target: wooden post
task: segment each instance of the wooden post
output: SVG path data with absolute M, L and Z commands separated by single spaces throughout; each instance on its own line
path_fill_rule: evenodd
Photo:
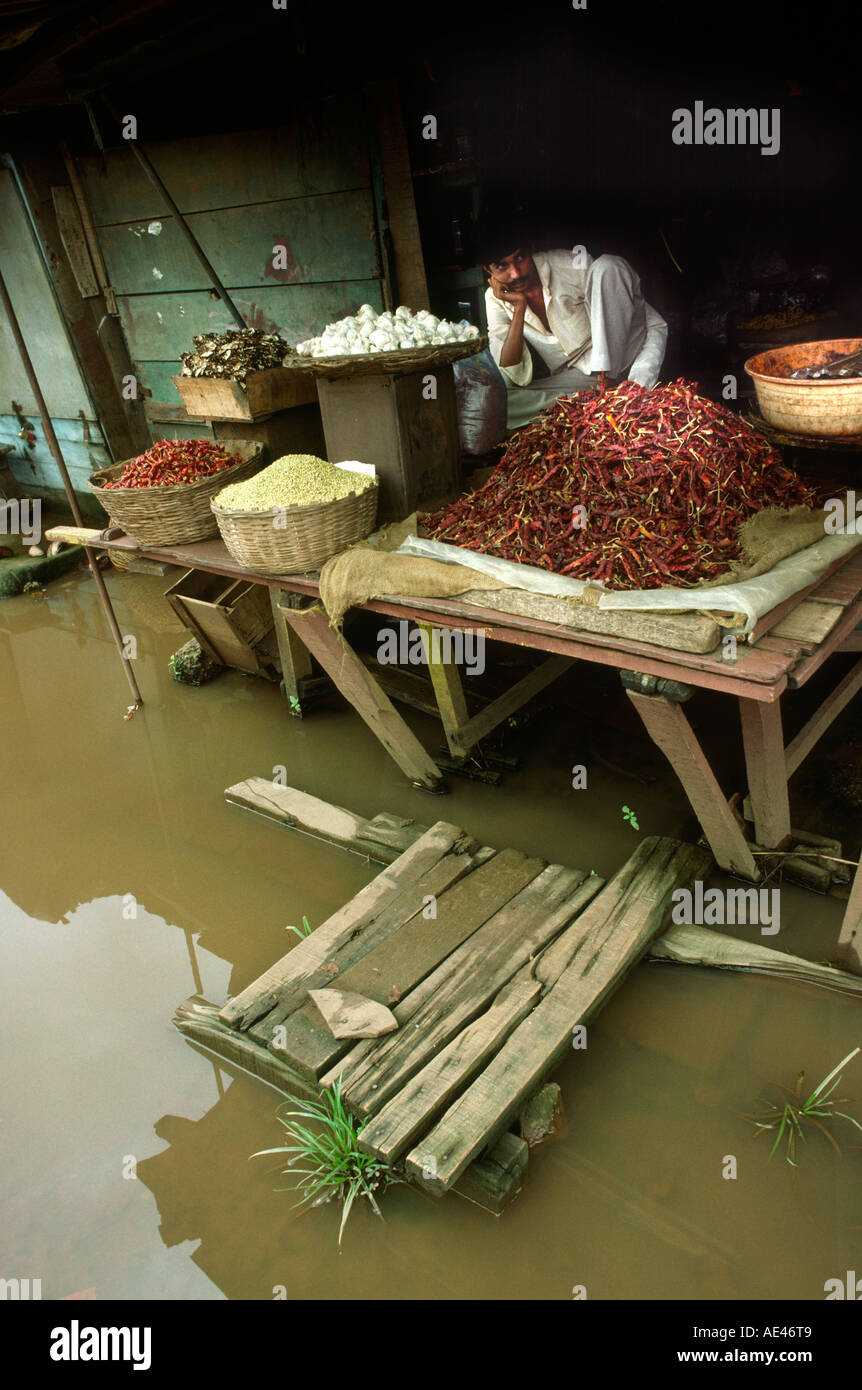
M 647 696 L 628 690 L 628 696 L 638 712 L 650 736 L 668 759 L 680 781 L 704 831 L 717 863 L 727 871 L 758 882 L 760 874 L 748 845 L 681 706 L 664 696 Z
M 440 630 L 427 623 L 419 623 L 427 663 L 445 734 L 450 751 L 455 758 L 463 755 L 463 750 L 458 735 L 460 728 L 468 722 L 469 714 L 457 665 L 450 656 L 444 660 L 440 650 L 440 644 L 434 640 L 434 632 Z
M 352 705 L 412 783 L 430 791 L 441 791 L 441 773 L 424 748 L 397 712 L 377 682 L 341 634 L 330 627 L 327 615 L 319 605 L 303 610 L 281 609 L 283 616 L 331 677 L 338 689 Z
M 312 672 L 311 654 L 285 616 L 285 610 L 298 608 L 301 601 L 297 596 L 271 588 L 269 591 L 284 685 L 284 691 L 290 715 L 303 718 L 300 688 L 300 681 L 310 678 Z
M 842 924 L 838 946 L 838 958 L 847 969 L 862 976 L 862 867 L 857 868 Z
M 766 848 L 780 848 L 789 840 L 791 827 L 780 704 L 776 702 L 771 704 L 740 697 L 739 703 L 749 791 L 757 843 Z

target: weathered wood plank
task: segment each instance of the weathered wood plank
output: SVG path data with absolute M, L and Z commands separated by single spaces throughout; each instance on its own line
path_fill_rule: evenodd
M 458 731 L 469 721 L 469 713 L 459 671 L 456 663 L 450 659 L 446 661 L 434 640 L 435 627 L 421 622 L 419 628 L 422 638 L 425 657 L 446 739 L 451 753 L 456 756 L 462 751 Z
M 327 960 L 317 970 L 282 988 L 275 1005 L 253 1024 L 250 1030 L 257 1040 L 289 1053 L 291 1040 L 296 1037 L 318 1038 L 320 1031 L 315 1011 L 305 1004 L 308 990 L 338 983 L 339 987 L 354 979 L 352 972 L 361 960 L 373 952 L 380 952 L 391 937 L 407 925 L 420 919 L 429 895 L 442 895 L 478 867 L 494 857 L 495 853 L 488 846 L 473 853 L 456 852 L 447 854 L 422 875 L 421 879 L 384 901 L 369 919 L 353 925 L 350 931 L 329 954 Z M 292 1015 L 294 1020 L 274 1038 L 274 1030 Z M 361 994 L 365 987 L 354 983 L 351 987 Z
M 528 965 L 502 988 L 488 1009 L 448 1043 L 436 1057 L 409 1080 L 387 1104 L 371 1118 L 361 1132 L 360 1146 L 365 1152 L 376 1155 L 387 1162 L 395 1162 L 415 1139 L 428 1127 L 442 1108 L 455 1094 L 497 1051 L 515 1026 L 523 1020 L 541 995 L 541 984 L 530 977 Z
M 345 1059 L 341 1093 L 352 1109 L 363 1115 L 373 1113 L 401 1090 L 407 1080 L 489 1004 L 506 982 L 579 914 L 604 885 L 597 876 L 587 879 L 582 871 L 549 866 L 431 974 L 415 995 L 394 1010 L 401 1026 L 399 1033 L 359 1054 L 356 1050 Z M 335 1079 L 330 1072 L 325 1085 Z
M 850 970 L 862 976 L 862 867 L 857 868 L 841 927 L 838 945 L 838 959 Z
M 438 896 L 436 919 L 424 919 L 421 910 L 337 978 L 339 986 L 388 1004 L 406 994 L 543 870 L 543 862 L 505 849 Z M 311 1005 L 305 1005 L 288 1019 L 277 1051 L 304 1075 L 318 1079 L 350 1046 L 336 1041 L 320 1023 Z
M 436 823 L 409 849 L 379 874 L 364 888 L 260 977 L 229 1002 L 221 1012 L 222 1021 L 245 1028 L 272 1008 L 286 988 L 296 986 L 313 975 L 353 932 L 369 924 L 380 911 L 393 906 L 393 894 L 401 894 L 414 886 L 449 852 L 470 856 L 478 843 L 456 826 L 441 821 Z
M 408 1174 L 434 1193 L 446 1191 L 476 1156 L 499 1135 L 570 1047 L 572 1027 L 592 1017 L 644 952 L 650 941 L 666 924 L 673 890 L 707 874 L 712 859 L 705 850 L 650 836 L 635 853 L 642 869 L 623 913 L 615 910 L 603 921 L 602 894 L 585 910 L 597 923 L 586 950 L 582 950 L 534 1011 L 516 1028 L 493 1060 L 406 1159 Z
M 803 649 L 812 650 L 826 637 L 842 616 L 844 609 L 844 605 L 819 600 L 804 600 L 770 630 L 770 636 L 798 641 L 803 645 Z
M 391 863 L 428 831 L 427 825 L 405 820 L 398 834 L 389 817 L 382 823 L 379 817 L 367 819 L 294 788 L 283 786 L 261 777 L 251 777 L 226 789 L 225 797 L 231 804 L 262 815 L 286 827 L 323 840 L 381 863 Z
M 815 985 L 849 995 L 862 996 L 862 980 L 847 972 L 855 967 L 848 959 L 846 971 L 722 934 L 714 930 L 692 925 L 675 925 L 653 941 L 648 950 L 648 958 L 684 964 L 702 965 L 738 971 L 761 973 L 801 983 Z M 858 971 L 862 975 L 862 961 Z
M 600 609 L 561 598 L 518 590 L 467 590 L 457 601 L 505 613 L 563 626 L 579 632 L 588 632 L 631 640 L 676 651 L 704 654 L 714 651 L 719 644 L 722 630 L 711 616 L 696 612 L 669 613 Z

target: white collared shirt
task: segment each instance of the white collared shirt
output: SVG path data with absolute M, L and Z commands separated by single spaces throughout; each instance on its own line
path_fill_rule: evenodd
M 646 387 L 654 387 L 663 361 L 668 327 L 659 314 L 643 299 L 638 274 L 620 257 L 601 257 L 596 261 L 579 247 L 576 260 L 572 251 L 558 250 L 534 254 L 534 261 L 541 284 L 550 333 L 528 304 L 524 319 L 524 343 L 520 362 L 500 369 L 509 386 L 529 386 L 533 379 L 533 363 L 527 342 L 540 354 L 553 375 L 573 366 L 588 376 L 604 369 L 611 377 L 624 375 Z M 514 306 L 498 299 L 489 286 L 485 293 L 491 353 L 498 364 L 514 313 Z M 603 315 L 598 312 L 601 273 L 610 264 L 626 284 L 617 302 L 605 293 L 601 299 Z

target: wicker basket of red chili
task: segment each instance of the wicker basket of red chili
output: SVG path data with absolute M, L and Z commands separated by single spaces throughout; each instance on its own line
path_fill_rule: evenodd
M 118 463 L 93 475 L 89 480 L 89 486 L 114 521 L 123 528 L 131 539 L 143 545 L 162 545 L 192 542 L 217 536 L 218 528 L 210 506 L 210 498 L 227 484 L 239 481 L 257 472 L 264 462 L 263 447 L 255 441 L 231 440 L 228 446 L 208 440 L 161 440 L 137 458 Z

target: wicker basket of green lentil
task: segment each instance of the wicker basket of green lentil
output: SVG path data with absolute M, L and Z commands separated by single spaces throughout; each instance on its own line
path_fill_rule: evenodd
M 375 523 L 379 488 L 373 467 L 355 462 L 333 464 L 313 456 L 289 455 L 279 459 L 252 478 L 222 489 L 211 501 L 212 511 L 227 549 L 238 563 L 259 573 L 284 574 L 305 572 L 319 568 L 325 561 L 371 533 Z

